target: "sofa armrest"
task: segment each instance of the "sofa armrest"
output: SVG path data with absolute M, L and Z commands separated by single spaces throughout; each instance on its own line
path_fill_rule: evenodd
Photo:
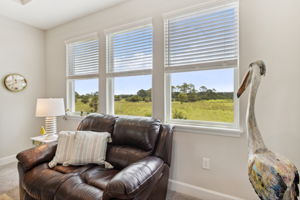
M 163 168 L 164 164 L 164 160 L 154 156 L 150 156 L 130 165 L 122 170 L 109 182 L 104 191 L 104 199 L 130 199 L 132 198 L 146 187 L 153 181 L 158 181 L 161 175 Z
M 57 143 L 55 142 L 51 143 L 45 144 L 26 150 L 21 152 L 16 155 L 18 156 L 16 156 L 24 171 L 27 171 L 31 169 L 35 166 L 42 163 L 51 161 L 55 154 L 57 146 Z

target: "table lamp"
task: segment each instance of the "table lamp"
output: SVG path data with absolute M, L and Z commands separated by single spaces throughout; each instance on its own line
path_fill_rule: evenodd
M 59 116 L 65 115 L 64 100 L 61 98 L 39 98 L 37 99 L 36 110 L 36 116 L 39 117 L 45 117 L 45 127 L 48 139 L 56 137 L 57 129 L 56 117 Z

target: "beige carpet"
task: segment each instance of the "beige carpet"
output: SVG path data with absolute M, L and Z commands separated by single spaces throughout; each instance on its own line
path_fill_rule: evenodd
M 11 190 L 6 192 L 7 193 L 0 194 L 0 200 L 19 200 L 19 192 L 18 187 L 15 187 L 15 188 Z
M 17 163 L 12 163 L 7 165 L 0 167 L 0 200 L 19 200 L 18 181 Z M 173 191 L 168 191 L 167 200 L 201 200 L 196 198 L 187 196 Z
M 0 196 L 0 200 L 14 200 L 6 194 L 1 194 Z

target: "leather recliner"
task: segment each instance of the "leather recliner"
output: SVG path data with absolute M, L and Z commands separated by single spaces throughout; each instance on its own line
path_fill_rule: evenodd
M 168 125 L 161 124 L 160 121 L 150 118 L 142 117 L 118 117 L 109 115 L 95 114 L 91 114 L 81 121 L 77 130 L 88 130 L 102 132 L 111 132 L 113 142 L 108 145 L 106 160 L 111 163 L 115 168 L 106 170 L 103 166 L 91 164 L 80 166 L 65 166 L 59 165 L 50 170 L 47 163 L 51 161 L 55 154 L 57 143 L 46 144 L 21 152 L 17 155 L 19 176 L 20 200 L 110 200 L 124 199 L 141 200 L 164 200 L 166 197 L 170 166 L 172 147 L 173 129 Z

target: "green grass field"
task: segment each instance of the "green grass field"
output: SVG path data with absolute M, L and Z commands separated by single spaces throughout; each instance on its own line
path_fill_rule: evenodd
M 179 103 L 181 102 L 172 102 L 172 114 L 173 118 L 177 118 L 192 120 L 212 121 L 221 122 L 233 122 L 234 120 L 233 104 L 233 100 L 227 99 L 219 99 L 217 100 L 205 100 L 193 102 Z M 152 102 L 142 102 L 144 101 L 136 102 L 128 102 L 124 100 L 115 102 L 115 114 L 120 115 L 152 116 Z M 88 103 L 84 104 L 80 101 L 76 101 L 76 111 L 81 111 L 90 112 L 91 110 Z

